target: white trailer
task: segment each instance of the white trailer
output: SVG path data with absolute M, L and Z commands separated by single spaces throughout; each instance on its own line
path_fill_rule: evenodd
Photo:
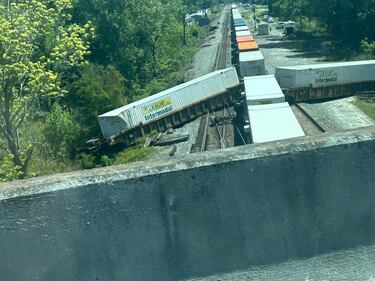
M 249 31 L 249 28 L 246 26 L 236 26 L 235 29 L 236 33 L 238 31 Z
M 261 143 L 305 136 L 304 132 L 288 103 L 280 103 L 264 105 L 260 105 L 248 106 L 248 110 L 250 125 L 250 138 L 253 143 Z
M 318 87 L 332 85 L 357 83 L 369 81 L 375 81 L 375 60 L 369 60 L 365 61 L 358 61 L 346 62 L 330 63 L 306 65 L 295 66 L 277 67 L 275 70 L 275 76 L 281 87 L 282 88 L 287 88 Z
M 243 36 L 245 36 L 252 35 L 250 31 L 248 30 L 244 30 L 246 31 L 236 31 L 235 34 L 236 32 L 236 37 Z
M 265 64 L 264 62 L 264 58 L 261 52 L 262 51 L 252 51 L 248 52 L 240 52 L 239 55 L 239 63 L 240 75 L 243 77 L 247 76 L 264 75 L 266 74 Z
M 262 75 L 260 76 L 248 77 L 244 77 L 244 84 L 245 88 L 246 100 L 247 105 L 257 105 L 279 103 L 285 103 L 285 97 L 283 93 L 274 76 L 275 75 Z
M 99 116 L 99 122 L 104 138 L 108 139 L 112 136 L 119 134 L 136 127 L 141 127 L 145 125 L 156 121 L 195 104 L 226 92 L 229 89 L 239 85 L 239 81 L 236 70 L 232 67 L 227 69 L 219 70 L 200 77 L 166 90 L 156 94 L 124 106 L 106 113 Z

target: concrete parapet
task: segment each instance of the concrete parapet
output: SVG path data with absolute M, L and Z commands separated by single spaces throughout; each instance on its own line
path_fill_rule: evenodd
M 339 250 L 375 244 L 375 127 L 359 129 L 291 140 L 238 147 L 230 149 L 175 158 L 163 163 L 149 162 L 70 173 L 0 184 L 0 275 L 2 280 L 12 281 L 35 280 L 176 280 L 244 269 L 254 265 L 272 264 L 291 259 L 313 256 Z

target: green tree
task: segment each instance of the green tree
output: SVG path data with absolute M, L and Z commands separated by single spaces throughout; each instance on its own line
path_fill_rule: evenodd
M 81 143 L 93 136 L 100 136 L 100 132 L 97 116 L 106 112 L 126 104 L 125 91 L 125 78 L 112 66 L 103 66 L 92 64 L 81 67 L 79 77 L 77 78 L 67 96 L 67 102 L 71 108 L 75 111 L 75 121 L 80 124 L 81 130 L 81 140 L 76 140 L 78 144 Z
M 43 97 L 52 97 L 62 95 L 66 92 L 62 85 L 62 77 L 74 66 L 84 61 L 84 57 L 88 52 L 90 35 L 93 31 L 89 23 L 82 27 L 76 24 L 66 24 L 70 17 L 68 11 L 72 9 L 72 4 L 70 0 L 22 0 L 8 4 L 0 3 L 0 135 L 5 138 L 8 152 L 12 155 L 11 159 L 14 165 L 20 169 L 21 173 L 20 178 L 27 174 L 28 164 L 32 156 L 33 144 L 28 140 L 22 140 L 25 145 L 22 145 L 19 132 L 24 122 L 35 114 L 37 105 Z

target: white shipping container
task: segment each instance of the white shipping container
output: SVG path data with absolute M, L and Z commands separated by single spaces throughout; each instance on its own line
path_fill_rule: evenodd
M 249 52 L 240 52 L 239 55 L 240 75 L 243 77 L 247 76 L 264 75 L 266 74 L 265 64 L 264 62 L 264 58 L 261 52 L 262 51 L 251 51 Z
M 281 67 L 277 67 L 275 71 L 275 76 L 281 87 L 284 88 L 315 87 L 331 85 L 363 82 L 370 81 L 375 81 L 375 60 L 369 60 L 365 61 L 358 61 L 320 64 L 295 66 Z
M 243 36 L 251 35 L 250 31 L 236 31 L 236 37 Z
M 233 14 L 233 18 L 232 16 L 233 20 L 243 19 L 241 15 L 239 14 Z
M 277 82 L 277 81 L 273 75 L 261 75 L 263 76 L 244 77 L 244 81 L 247 105 L 259 105 L 263 104 L 284 103 L 285 101 L 285 97 L 280 87 Z
M 280 103 L 264 105 L 260 105 L 248 106 L 248 111 L 250 123 L 251 136 L 253 143 L 260 143 L 305 136 L 304 132 L 288 103 Z
M 141 124 L 146 124 L 177 111 L 197 102 L 201 101 L 224 92 L 228 89 L 233 87 L 239 84 L 239 82 L 236 70 L 232 67 L 227 69 L 219 70 L 200 77 L 166 90 L 151 96 L 103 114 L 99 116 L 99 122 L 104 138 L 108 138 L 113 135 L 137 126 Z
M 236 26 L 235 29 L 235 31 L 249 31 L 249 28 L 246 26 Z

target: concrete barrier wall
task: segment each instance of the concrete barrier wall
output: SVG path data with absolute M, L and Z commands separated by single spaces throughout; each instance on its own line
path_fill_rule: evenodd
M 52 280 L 56 281 L 77 280 L 175 280 L 237 270 L 254 265 L 275 263 L 293 258 L 306 257 L 337 250 L 375 243 L 375 127 L 332 134 L 317 138 L 305 138 L 267 144 L 247 146 L 173 159 L 162 164 L 155 162 L 113 167 L 14 182 L 0 185 L 0 280 L 15 281 Z

